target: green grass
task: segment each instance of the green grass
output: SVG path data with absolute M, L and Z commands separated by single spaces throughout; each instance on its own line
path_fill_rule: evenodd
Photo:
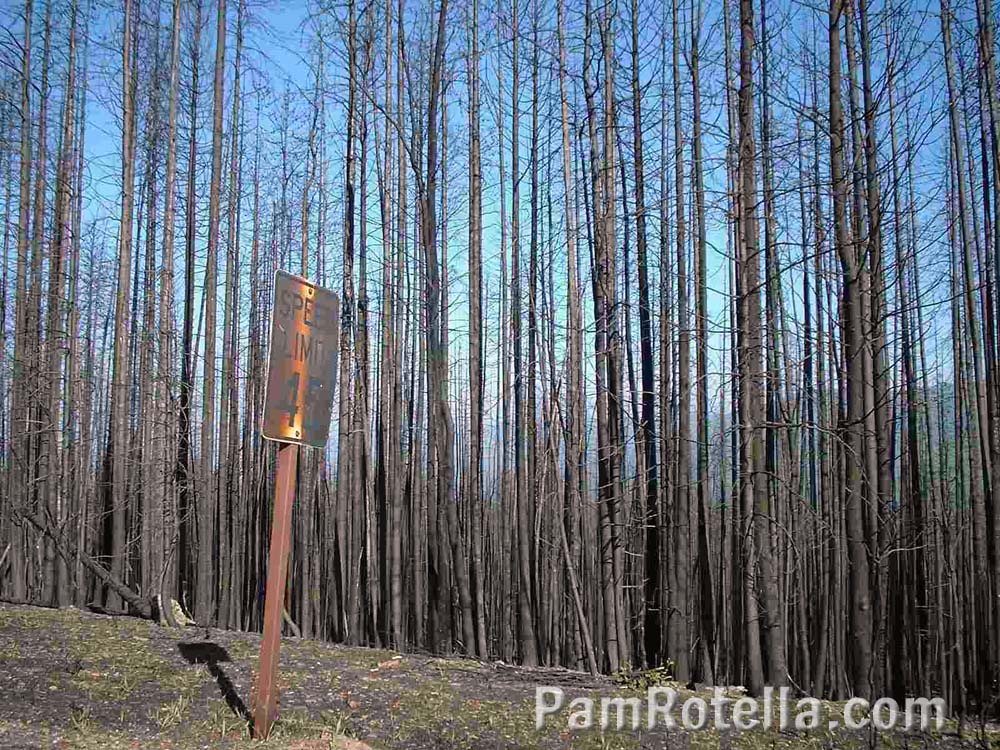
M 283 643 L 278 720 L 267 743 L 252 739 L 249 724 L 226 704 L 210 671 L 203 664 L 188 664 L 176 649 L 179 641 L 200 640 L 201 632 L 165 630 L 141 619 L 94 617 L 74 610 L 0 609 L 0 663 L 16 661 L 31 674 L 32 712 L 51 718 L 48 724 L 15 714 L 0 723 L 0 748 L 28 743 L 46 747 L 55 742 L 80 750 L 163 748 L 186 750 L 205 747 L 304 750 L 337 748 L 342 738 L 354 735 L 375 747 L 417 749 L 431 746 L 459 750 L 499 746 L 523 748 L 555 747 L 582 750 L 635 750 L 639 747 L 752 750 L 876 750 L 920 750 L 938 747 L 956 748 L 954 721 L 948 722 L 941 735 L 830 731 L 826 722 L 843 717 L 844 702 L 820 702 L 819 729 L 796 733 L 760 728 L 748 731 L 706 729 L 668 738 L 660 728 L 656 733 L 567 728 L 571 699 L 586 696 L 594 700 L 595 723 L 599 725 L 601 697 L 645 698 L 648 687 L 671 687 L 679 691 L 674 716 L 679 720 L 681 703 L 696 694 L 710 703 L 712 695 L 707 689 L 694 694 L 672 679 L 670 668 L 636 673 L 624 670 L 611 681 L 577 677 L 579 687 L 565 687 L 566 705 L 539 730 L 535 728 L 534 684 L 546 682 L 546 673 L 496 668 L 469 659 L 400 655 L 390 650 L 344 647 L 292 638 Z M 215 639 L 232 661 L 220 665 L 247 706 L 251 704 L 249 671 L 256 669 L 260 643 L 255 636 L 215 632 Z M 1000 732 L 964 723 L 965 748 L 1000 748 Z

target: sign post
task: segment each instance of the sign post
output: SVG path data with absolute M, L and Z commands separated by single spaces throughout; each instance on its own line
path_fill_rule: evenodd
M 265 604 L 263 641 L 261 647 L 254 719 L 254 736 L 262 739 L 268 736 L 273 722 L 276 717 L 277 677 L 283 604 L 291 530 L 291 515 L 299 446 L 295 444 L 286 444 L 279 447 L 276 485 Z
M 267 739 L 276 715 L 278 662 L 291 529 L 291 513 L 294 497 L 299 445 L 323 448 L 328 438 L 338 362 L 340 321 L 339 301 L 335 294 L 300 277 L 279 270 L 275 277 L 266 395 L 263 413 L 262 434 L 264 438 L 281 442 L 279 450 L 265 600 L 264 628 L 254 709 L 254 737 Z

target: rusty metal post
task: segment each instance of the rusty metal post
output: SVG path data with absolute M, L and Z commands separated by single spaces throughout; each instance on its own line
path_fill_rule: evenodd
M 256 697 L 254 709 L 254 738 L 267 739 L 276 715 L 278 662 L 291 529 L 291 511 L 294 498 L 295 482 L 299 447 L 295 444 L 282 444 L 278 452 L 277 474 L 265 600 L 264 629 L 261 647 Z

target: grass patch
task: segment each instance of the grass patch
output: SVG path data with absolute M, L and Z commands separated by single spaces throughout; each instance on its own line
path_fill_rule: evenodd
M 339 649 L 320 654 L 324 657 L 346 662 L 348 666 L 370 670 L 378 667 L 380 663 L 391 660 L 398 655 L 396 652 L 379 649 L 367 649 L 356 648 L 352 649 Z
M 236 640 L 226 645 L 226 650 L 232 661 L 258 659 L 260 650 L 258 645 L 248 641 L 240 640 Z
M 242 717 L 235 715 L 228 705 L 222 700 L 213 700 L 209 707 L 209 717 L 207 721 L 207 733 L 213 737 L 243 740 L 250 740 L 249 724 Z
M 675 681 L 673 673 L 674 667 L 674 662 L 668 659 L 662 666 L 652 669 L 633 672 L 628 663 L 623 664 L 618 671 L 612 678 L 615 683 L 624 688 L 645 692 L 650 687 L 674 687 L 679 689 L 680 684 Z
M 633 750 L 639 746 L 639 740 L 634 734 L 623 732 L 603 732 L 599 729 L 558 731 L 566 726 L 566 708 L 559 714 L 549 717 L 543 730 L 535 729 L 534 699 L 517 702 L 468 698 L 449 684 L 434 680 L 421 680 L 401 691 L 389 705 L 390 718 L 393 729 L 390 741 L 415 745 L 422 743 L 435 746 L 473 750 L 495 746 L 533 748 L 542 747 L 556 739 L 581 750 Z
M 187 717 L 190 706 L 190 698 L 186 695 L 182 694 L 173 701 L 153 708 L 149 713 L 150 717 L 162 731 L 168 730 L 180 725 Z
M 116 619 L 77 620 L 65 628 L 62 634 L 69 656 L 79 666 L 69 680 L 72 685 L 96 700 L 126 700 L 137 688 L 153 686 L 167 692 L 190 697 L 205 683 L 205 677 L 196 666 L 176 664 L 155 651 L 150 635 L 151 624 L 140 621 L 120 621 Z
M 62 736 L 62 745 L 77 750 L 131 750 L 137 745 L 125 731 L 105 729 L 94 722 L 82 727 L 70 727 Z
M 482 665 L 478 662 L 468 659 L 455 658 L 451 659 L 434 659 L 429 663 L 440 671 L 478 672 L 482 669 Z

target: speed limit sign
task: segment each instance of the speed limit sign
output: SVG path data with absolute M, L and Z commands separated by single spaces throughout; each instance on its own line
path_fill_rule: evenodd
M 323 448 L 328 438 L 337 372 L 340 324 L 340 301 L 334 293 L 300 277 L 279 270 L 275 277 L 266 395 L 263 414 L 262 434 L 267 439 Z

